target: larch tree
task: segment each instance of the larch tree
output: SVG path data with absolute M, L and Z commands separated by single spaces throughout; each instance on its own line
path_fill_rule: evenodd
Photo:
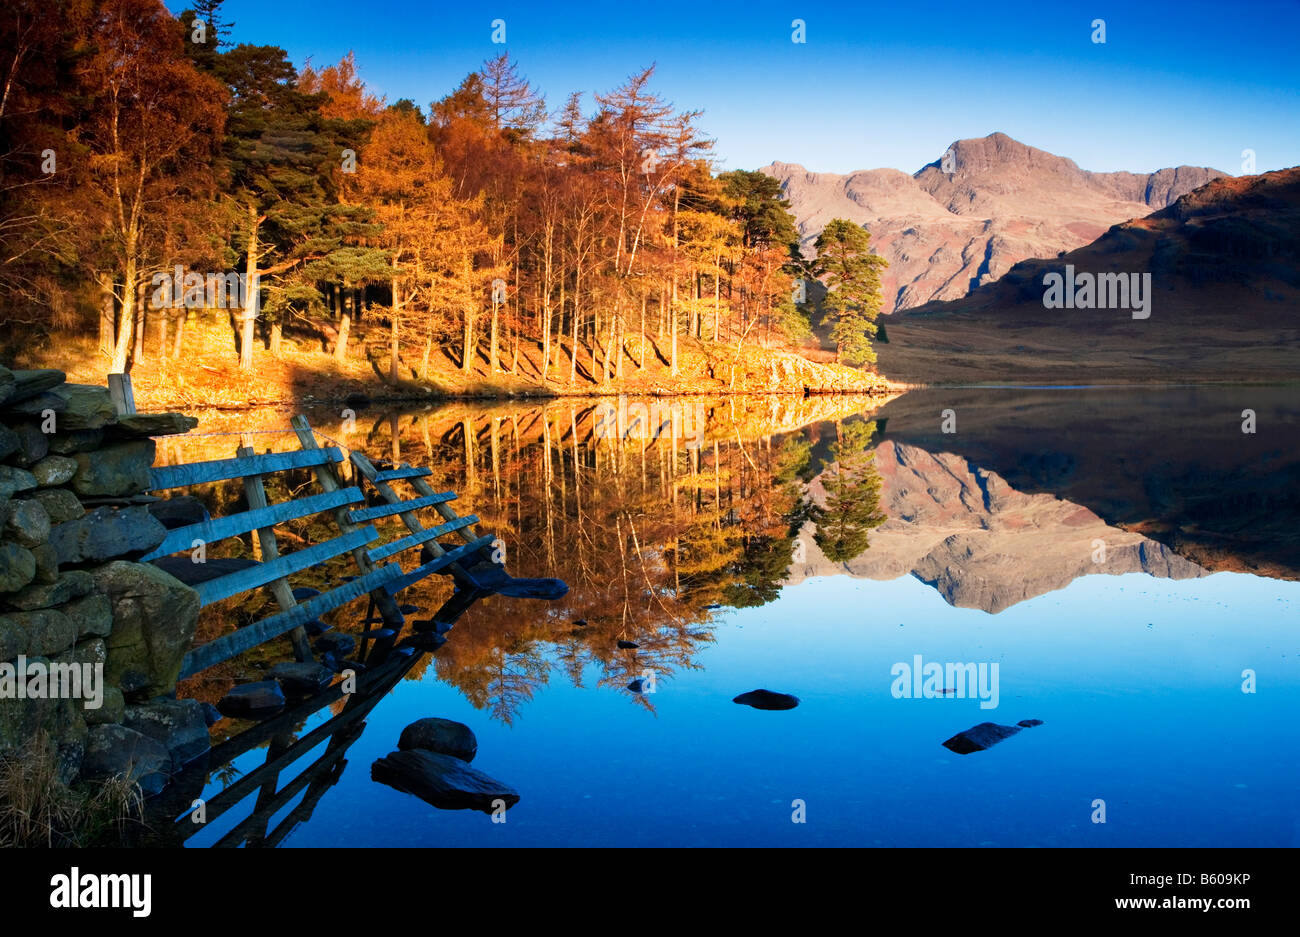
M 79 73 L 87 93 L 95 97 L 84 126 L 94 192 L 119 265 L 121 314 L 109 370 L 124 372 L 132 346 L 146 252 L 159 206 L 182 195 L 185 175 L 210 164 L 224 123 L 222 87 L 210 77 L 199 72 L 186 57 L 175 21 L 158 0 L 106 0 L 97 9 L 91 37 L 94 51 L 83 61 Z

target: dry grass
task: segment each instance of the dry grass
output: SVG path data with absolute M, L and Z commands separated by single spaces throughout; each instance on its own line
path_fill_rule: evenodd
M 0 847 L 82 847 L 120 843 L 129 824 L 138 822 L 143 806 L 143 797 L 137 784 L 122 776 L 102 782 L 84 782 L 70 787 L 59 781 L 57 752 L 46 734 L 42 733 L 32 739 L 25 749 L 0 753 Z
M 870 374 L 833 364 L 832 352 L 810 347 L 796 353 L 747 345 L 738 356 L 733 345 L 709 343 L 685 336 L 679 337 L 679 374 L 673 375 L 661 356 L 668 353 L 665 342 L 646 340 L 645 369 L 637 367 L 642 353 L 638 336 L 629 337 L 622 358 L 624 377 L 604 385 L 602 367 L 583 346 L 573 384 L 568 381 L 570 362 L 566 343 L 543 381 L 541 348 L 535 341 L 523 340 L 517 364 L 507 347 L 498 371 L 492 373 L 481 358 L 467 375 L 440 349 L 435 349 L 422 379 L 420 347 L 404 347 L 400 381 L 388 382 L 387 335 L 360 329 L 345 361 L 340 362 L 307 337 L 286 338 L 277 357 L 259 343 L 252 372 L 240 371 L 228 323 L 201 316 L 185 330 L 185 349 L 180 357 L 161 356 L 152 327 L 146 335 L 145 355 L 131 367 L 134 396 L 140 410 L 237 410 L 261 406 L 299 406 L 342 400 L 355 393 L 377 401 L 455 397 L 580 396 L 625 393 L 631 394 L 802 391 L 804 384 L 823 390 L 883 392 L 887 383 Z M 0 336 L 0 360 L 15 368 L 58 368 L 76 383 L 104 384 L 108 365 L 93 336 L 57 332 L 39 341 Z M 798 372 L 798 379 L 773 387 L 773 368 L 785 369 L 787 359 Z

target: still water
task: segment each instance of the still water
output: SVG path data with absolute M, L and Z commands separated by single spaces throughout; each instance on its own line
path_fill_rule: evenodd
M 214 761 L 195 773 L 159 838 L 191 846 L 859 845 L 900 846 L 1300 846 L 1300 639 L 1300 415 L 1295 388 L 929 389 L 890 400 L 752 398 L 643 402 L 447 407 L 403 415 L 363 412 L 354 427 L 328 411 L 311 415 L 319 434 L 372 455 L 434 468 L 434 487 L 459 491 L 458 507 L 500 537 L 512 574 L 564 578 L 571 592 L 556 603 L 491 596 L 457 620 L 443 648 L 397 665 L 389 683 L 264 728 L 225 720 L 214 729 Z M 478 736 L 477 767 L 521 794 L 501 823 L 480 812 L 442 810 L 371 779 L 370 764 L 395 750 L 403 727 L 427 715 L 460 721 Z M 896 674 L 917 661 L 987 666 L 997 691 L 916 694 Z M 1042 719 L 988 750 L 956 755 L 941 743 L 980 722 L 1010 725 Z M 181 693 L 214 700 L 267 663 L 248 659 L 184 685 Z M 799 697 L 797 709 L 770 712 L 732 703 L 733 696 L 761 687 Z M 445 580 L 417 585 L 404 599 L 431 612 L 452 592 Z M 215 806 L 205 825 L 187 820 L 191 794 Z M 340 631 L 360 631 L 361 607 L 331 620 Z M 217 514 L 234 493 L 215 488 L 199 493 Z M 216 458 L 219 453 L 163 449 L 162 459 Z M 290 448 L 268 432 L 260 448 Z M 651 692 L 627 689 L 639 677 Z

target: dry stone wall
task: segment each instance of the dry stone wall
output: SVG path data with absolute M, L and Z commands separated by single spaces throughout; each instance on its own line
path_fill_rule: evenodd
M 152 508 L 160 501 L 146 494 L 158 436 L 188 432 L 197 422 L 180 414 L 118 414 L 107 387 L 68 384 L 62 371 L 12 371 L 0 365 L 0 754 L 28 751 L 36 738 L 46 739 L 57 755 L 60 775 L 65 782 L 130 773 L 148 795 L 160 791 L 172 774 L 208 749 L 203 704 L 173 698 L 181 663 L 192 642 L 199 609 L 198 593 L 166 573 L 137 559 L 160 544 L 167 530 Z

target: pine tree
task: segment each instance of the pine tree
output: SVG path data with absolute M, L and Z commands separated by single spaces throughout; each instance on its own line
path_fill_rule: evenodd
M 823 302 L 824 315 L 832 320 L 831 337 L 836 344 L 839 360 L 848 365 L 858 367 L 875 363 L 876 357 L 871 345 L 882 303 L 880 275 L 887 266 L 887 260 L 871 252 L 869 233 L 857 224 L 844 219 L 832 219 L 816 240 L 817 258 L 815 269 L 823 278 L 828 292 Z

